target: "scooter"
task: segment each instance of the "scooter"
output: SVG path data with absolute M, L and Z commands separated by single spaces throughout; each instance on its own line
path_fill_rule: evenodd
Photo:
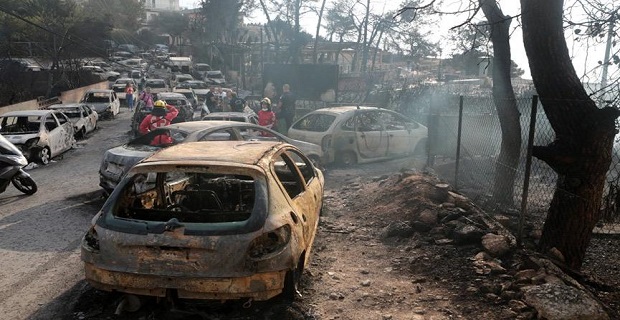
M 28 173 L 26 173 L 22 168 L 29 164 L 27 160 L 19 149 L 4 137 L 0 134 L 0 193 L 4 192 L 10 183 L 11 183 L 20 191 L 28 195 L 31 195 L 37 192 L 38 188 L 35 182 Z

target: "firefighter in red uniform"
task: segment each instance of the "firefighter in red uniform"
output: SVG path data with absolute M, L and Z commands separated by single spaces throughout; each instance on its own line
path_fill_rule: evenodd
M 163 100 L 157 100 L 153 105 L 153 109 L 151 113 L 144 118 L 139 127 L 140 134 L 145 134 L 160 127 L 162 127 L 171 124 L 171 121 L 180 113 L 173 105 L 167 105 Z M 151 144 L 156 146 L 160 145 L 173 143 L 173 139 L 167 134 L 161 134 L 153 138 Z

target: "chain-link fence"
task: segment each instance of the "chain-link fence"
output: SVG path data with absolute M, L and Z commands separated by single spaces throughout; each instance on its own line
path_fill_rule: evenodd
M 517 161 L 501 161 L 499 157 L 502 143 L 502 131 L 494 103 L 513 103 L 506 101 L 494 101 L 491 96 L 466 97 L 442 93 L 441 97 L 432 95 L 426 99 L 426 105 L 418 105 L 416 110 L 409 110 L 408 114 L 429 127 L 429 150 L 428 165 L 434 169 L 439 177 L 449 182 L 460 192 L 466 195 L 478 205 L 489 211 L 512 215 L 527 214 L 527 219 L 544 221 L 550 203 L 556 189 L 557 173 L 544 162 L 533 157 L 528 157 L 529 132 L 533 131 L 532 145 L 542 146 L 547 145 L 554 140 L 555 134 L 541 106 L 531 97 L 519 98 L 515 101 L 520 114 L 520 151 Z M 598 232 L 612 232 L 620 221 L 620 157 L 615 147 L 604 193 L 602 211 Z M 512 190 L 512 201 L 496 203 L 494 195 L 498 191 Z M 515 181 L 496 179 L 496 173 L 503 169 L 514 174 Z

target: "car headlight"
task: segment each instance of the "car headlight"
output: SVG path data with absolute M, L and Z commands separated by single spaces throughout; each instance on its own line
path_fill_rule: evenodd
M 291 228 L 288 224 L 274 230 L 263 234 L 253 240 L 249 247 L 248 254 L 251 259 L 257 260 L 261 260 L 269 258 L 281 252 L 289 242 L 291 237 Z
M 82 242 L 82 247 L 86 250 L 93 253 L 98 253 L 100 249 L 98 236 L 94 226 L 92 226 L 85 235 Z

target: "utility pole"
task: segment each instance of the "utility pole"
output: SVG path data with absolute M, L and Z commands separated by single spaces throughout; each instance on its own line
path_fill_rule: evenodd
M 610 57 L 610 53 L 612 45 L 613 37 L 613 32 L 617 11 L 612 13 L 612 15 L 609 24 L 607 35 L 607 40 L 604 59 L 603 63 L 601 79 L 601 86 L 600 90 L 603 92 L 607 86 L 607 80 L 608 68 Z M 604 92 L 601 96 L 604 98 Z

